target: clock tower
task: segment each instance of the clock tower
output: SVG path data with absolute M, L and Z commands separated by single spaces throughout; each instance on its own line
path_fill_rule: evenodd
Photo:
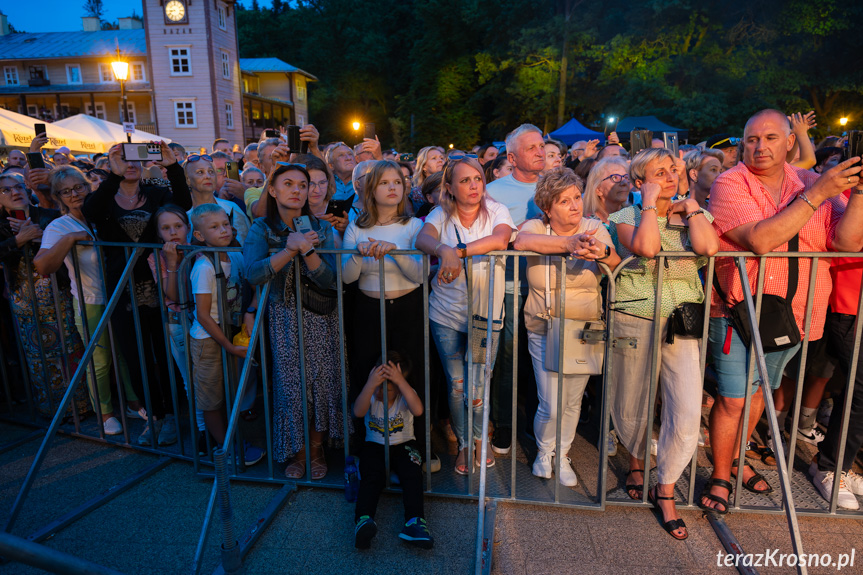
M 209 151 L 215 138 L 226 138 L 233 144 L 243 144 L 242 98 L 235 7 L 235 0 L 142 0 L 154 111 L 158 132 L 180 144 L 190 151 L 203 147 Z

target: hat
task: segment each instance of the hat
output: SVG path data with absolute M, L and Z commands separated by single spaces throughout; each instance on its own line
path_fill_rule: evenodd
M 740 141 L 740 138 L 734 137 L 728 134 L 718 134 L 713 136 L 706 141 L 705 147 L 709 149 L 720 149 L 737 146 Z
M 56 149 L 55 154 L 60 153 L 66 155 L 70 155 L 71 151 L 67 146 L 61 146 L 60 148 Z

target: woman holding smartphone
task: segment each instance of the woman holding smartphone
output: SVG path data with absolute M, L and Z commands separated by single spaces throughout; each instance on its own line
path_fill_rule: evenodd
M 338 316 L 334 302 L 328 307 L 325 302 L 315 309 L 305 300 L 297 302 L 294 265 L 300 264 L 300 275 L 306 279 L 300 290 L 320 303 L 322 290 L 336 290 L 335 257 L 316 253 L 316 247 L 330 249 L 334 247 L 333 230 L 329 223 L 319 220 L 313 215 L 308 201 L 310 174 L 302 164 L 278 163 L 271 172 L 266 183 L 266 216 L 254 222 L 244 245 L 248 281 L 255 286 L 271 281 L 266 307 L 272 356 L 274 409 L 273 419 L 274 457 L 279 462 L 288 462 L 284 473 L 288 479 L 301 479 L 306 473 L 306 456 L 304 438 L 303 402 L 308 401 L 311 472 L 311 479 L 316 480 L 326 477 L 327 467 L 323 446 L 327 435 L 330 440 L 343 439 L 343 418 L 339 347 L 336 343 L 339 337 Z M 303 353 L 307 394 L 304 399 L 300 360 L 298 305 L 302 308 Z

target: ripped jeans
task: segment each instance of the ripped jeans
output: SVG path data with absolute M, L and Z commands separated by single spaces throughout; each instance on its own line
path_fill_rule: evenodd
M 431 333 L 437 347 L 447 381 L 451 423 L 458 440 L 460 450 L 467 447 L 466 429 L 468 414 L 468 397 L 465 393 L 465 384 L 467 365 L 465 358 L 469 335 L 430 320 Z M 470 367 L 470 381 L 472 389 L 473 411 L 473 439 L 482 440 L 482 428 L 485 364 L 472 363 Z

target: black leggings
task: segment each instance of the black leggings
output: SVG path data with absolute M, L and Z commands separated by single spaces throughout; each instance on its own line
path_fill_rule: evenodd
M 414 439 L 402 444 L 390 446 L 390 466 L 399 478 L 402 490 L 406 522 L 415 517 L 424 518 L 422 472 L 422 463 L 419 447 Z M 355 513 L 355 522 L 365 515 L 374 518 L 380 495 L 386 484 L 385 453 L 385 445 L 366 441 L 361 452 L 359 469 L 361 477 Z

